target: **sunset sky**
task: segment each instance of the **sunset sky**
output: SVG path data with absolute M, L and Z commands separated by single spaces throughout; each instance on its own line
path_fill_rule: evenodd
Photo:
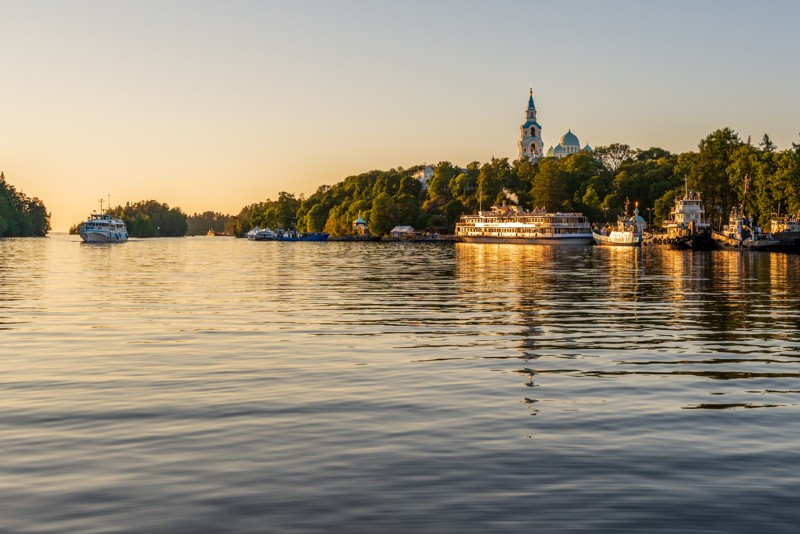
M 24 1 L 0 1 L 0 88 L 0 167 L 9 182 L 30 196 L 40 197 L 52 214 L 53 231 L 65 231 L 98 206 L 97 200 L 110 194 L 113 205 L 152 198 L 191 213 L 212 210 L 235 214 L 246 204 L 276 197 L 281 190 L 309 195 L 321 184 L 333 184 L 354 173 L 447 160 L 459 165 L 501 157 L 516 158 L 516 144 L 531 82 L 546 148 L 569 129 L 592 146 L 619 142 L 642 148 L 658 146 L 674 152 L 693 150 L 710 131 L 727 126 L 757 143 L 766 131 L 781 150 L 800 140 L 800 31 L 800 2 L 686 1 L 655 2 L 423 1 L 285 1 Z

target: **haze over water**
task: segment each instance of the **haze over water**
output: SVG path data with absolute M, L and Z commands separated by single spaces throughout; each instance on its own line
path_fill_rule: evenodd
M 2 357 L 0 431 L 4 454 L 0 467 L 0 530 L 49 532 L 176 531 L 384 532 L 389 531 L 523 532 L 538 531 L 786 531 L 797 526 L 800 372 L 798 256 L 781 254 L 461 244 L 447 245 L 252 242 L 222 238 L 132 240 L 119 246 L 83 246 L 75 236 L 0 240 L 0 353 Z

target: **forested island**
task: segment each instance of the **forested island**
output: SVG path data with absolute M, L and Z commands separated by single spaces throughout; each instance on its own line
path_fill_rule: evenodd
M 4 173 L 0 172 L 0 237 L 44 237 L 50 229 L 50 215 L 47 211 L 42 201 L 35 197 L 30 198 L 7 182 Z
M 352 223 L 359 215 L 368 221 L 373 234 L 384 235 L 395 225 L 407 225 L 415 228 L 444 227 L 451 231 L 461 215 L 505 201 L 529 207 L 543 207 L 550 211 L 578 211 L 598 222 L 612 221 L 624 211 L 626 202 L 638 202 L 640 212 L 658 228 L 667 217 L 675 199 L 688 188 L 702 193 L 708 221 L 718 226 L 726 222 L 732 207 L 743 205 L 745 210 L 766 226 L 771 215 L 777 213 L 796 213 L 800 207 L 800 143 L 793 143 L 791 149 L 779 151 L 766 133 L 757 147 L 750 140 L 744 141 L 728 127 L 713 132 L 700 141 L 697 152 L 673 154 L 661 148 L 633 149 L 628 145 L 617 143 L 597 148 L 591 153 L 579 153 L 560 159 L 549 157 L 533 163 L 526 159 L 511 162 L 506 158 L 494 159 L 486 163 L 472 162 L 462 169 L 448 162 L 438 162 L 426 191 L 412 175 L 422 167 L 377 170 L 349 177 L 333 186 L 322 186 L 307 199 L 282 192 L 277 199 L 247 206 L 227 222 L 226 231 L 240 236 L 255 225 L 286 228 L 294 226 L 303 231 L 324 231 L 336 236 L 351 232 Z
M 436 164 L 427 188 L 413 175 L 424 166 L 371 171 L 348 177 L 332 186 L 322 185 L 308 198 L 281 191 L 277 199 L 247 205 L 235 216 L 210 211 L 189 216 L 182 211 L 151 199 L 110 209 L 110 213 L 123 219 L 132 237 L 201 235 L 212 232 L 241 236 L 255 226 L 344 235 L 352 231 L 352 223 L 359 216 L 368 221 L 372 234 L 385 235 L 396 225 L 412 226 L 417 229 L 444 228 L 451 231 L 461 215 L 505 201 L 528 207 L 542 207 L 550 211 L 578 211 L 597 222 L 612 221 L 625 210 L 626 202 L 637 202 L 641 213 L 657 228 L 667 217 L 676 197 L 688 188 L 702 193 L 708 222 L 721 227 L 733 206 L 741 206 L 765 227 L 773 214 L 796 213 L 800 208 L 800 143 L 793 143 L 791 148 L 779 151 L 766 133 L 757 145 L 741 139 L 735 131 L 727 128 L 716 130 L 700 141 L 697 151 L 675 154 L 660 148 L 636 149 L 619 143 L 598 147 L 591 153 L 578 153 L 560 159 L 547 157 L 535 162 L 495 158 L 484 164 L 475 161 L 462 168 L 445 161 Z

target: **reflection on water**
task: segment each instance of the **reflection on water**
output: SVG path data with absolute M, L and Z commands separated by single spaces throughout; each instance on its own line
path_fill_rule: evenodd
M 691 376 L 714 379 L 797 378 L 799 353 L 797 256 L 777 254 L 743 254 L 738 252 L 694 253 L 657 248 L 646 249 L 606 248 L 564 249 L 541 247 L 458 245 L 457 250 L 457 274 L 465 292 L 477 287 L 487 295 L 513 294 L 514 303 L 503 302 L 497 312 L 508 306 L 519 313 L 520 352 L 525 360 L 537 360 L 536 373 L 562 373 L 571 377 L 616 377 L 636 375 Z M 703 395 L 703 385 L 695 385 Z
M 13 329 L 17 325 L 30 322 L 32 316 L 36 315 L 47 273 L 43 266 L 47 265 L 47 256 L 46 249 L 37 245 L 36 240 L 24 239 L 0 239 L 0 331 Z
M 686 531 L 786 531 L 800 520 L 792 505 L 800 485 L 790 468 L 800 460 L 796 411 L 800 401 L 800 349 L 798 331 L 798 256 L 733 252 L 693 253 L 658 248 L 562 247 L 464 244 L 352 243 L 260 243 L 220 238 L 133 240 L 117 246 L 86 246 L 67 236 L 36 240 L 0 240 L 0 352 L 2 356 L 0 434 L 4 447 L 0 484 L 4 497 L 0 531 L 410 531 Z

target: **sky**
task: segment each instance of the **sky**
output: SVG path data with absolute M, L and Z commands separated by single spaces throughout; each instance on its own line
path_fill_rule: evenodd
M 40 198 L 52 214 L 53 231 L 64 231 L 85 218 L 109 194 L 113 205 L 153 199 L 192 214 L 209 210 L 234 214 L 247 204 L 277 198 L 279 191 L 309 195 L 320 187 L 366 171 L 448 161 L 460 166 L 501 156 L 514 160 L 531 83 L 546 150 L 569 129 L 591 147 L 623 142 L 637 148 L 656 146 L 675 152 L 694 150 L 701 139 L 718 128 L 729 127 L 756 144 L 766 132 L 781 150 L 800 140 L 799 2 L 793 1 L 510 1 L 209 1 L 199 0 L 75 1 L 0 0 L 0 167 L 9 183 L 29 196 Z

